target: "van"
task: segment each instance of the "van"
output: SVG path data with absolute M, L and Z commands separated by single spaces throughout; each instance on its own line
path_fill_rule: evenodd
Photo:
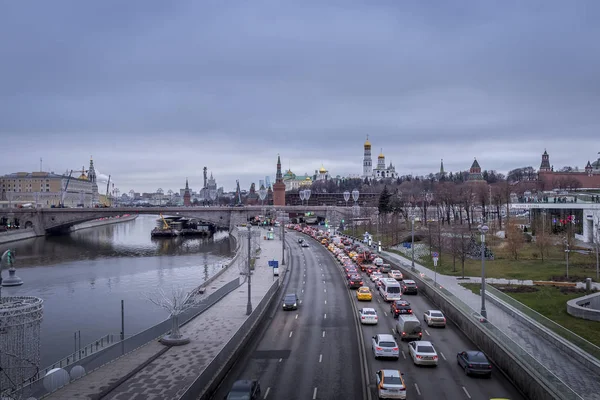
M 395 279 L 389 278 L 383 278 L 379 280 L 379 286 L 378 290 L 382 298 L 386 301 L 392 301 L 401 299 L 401 290 L 400 285 Z
M 407 341 L 414 340 L 421 340 L 422 336 L 422 328 L 420 322 L 416 316 L 412 315 L 399 315 L 396 325 L 395 329 L 398 336 L 402 341 L 407 340 Z

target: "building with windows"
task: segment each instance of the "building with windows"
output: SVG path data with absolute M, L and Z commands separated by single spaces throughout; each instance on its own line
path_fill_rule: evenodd
M 581 188 L 592 189 L 596 189 L 600 188 L 600 158 L 593 163 L 588 160 L 586 165 L 583 171 L 576 169 L 572 171 L 555 171 L 553 166 L 550 165 L 549 155 L 545 149 L 542 158 L 538 172 L 538 180 L 542 185 L 542 190 L 565 189 L 577 189 Z
M 30 203 L 36 207 L 47 207 L 58 206 L 62 203 L 65 207 L 75 207 L 79 206 L 90 207 L 98 204 L 99 196 L 93 160 L 90 160 L 90 168 L 86 171 L 84 167 L 78 177 L 73 176 L 74 172 L 63 174 L 56 174 L 52 172 L 18 172 L 5 175 L 0 177 L 0 200 L 3 207 L 12 207 L 19 204 Z

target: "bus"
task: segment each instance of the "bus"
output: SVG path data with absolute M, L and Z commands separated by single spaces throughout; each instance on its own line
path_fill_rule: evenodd
M 388 301 L 401 300 L 401 290 L 400 285 L 395 279 L 391 278 L 384 278 L 379 280 L 380 284 L 379 289 L 379 293 L 384 300 L 384 301 Z

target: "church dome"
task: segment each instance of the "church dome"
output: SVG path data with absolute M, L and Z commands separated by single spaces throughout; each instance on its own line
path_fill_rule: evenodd
M 323 174 L 328 172 L 327 171 L 322 165 L 320 169 L 319 168 L 319 173 Z
M 308 176 L 306 176 L 305 179 L 307 181 L 311 181 L 311 178 Z
M 83 173 L 79 176 L 78 180 L 79 179 L 87 180 L 88 178 L 85 173 Z
M 367 148 L 371 148 L 371 144 L 369 140 L 367 139 L 364 144 L 364 147 Z
M 385 157 L 383 153 L 380 153 L 378 157 L 380 159 L 384 159 Z

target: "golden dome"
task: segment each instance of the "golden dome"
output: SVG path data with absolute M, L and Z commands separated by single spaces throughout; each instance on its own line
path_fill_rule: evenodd
M 86 173 L 83 173 L 79 176 L 78 180 L 79 179 L 87 180 L 89 178 L 84 174 Z
M 308 176 L 306 176 L 305 180 L 307 181 L 311 181 L 311 178 Z
M 378 158 L 382 159 L 385 158 L 384 154 L 382 153 L 380 153 L 378 157 Z
M 364 147 L 367 148 L 371 148 L 371 144 L 369 140 L 367 139 L 364 144 Z
M 327 170 L 322 166 L 319 170 L 319 172 L 323 174 L 327 172 Z

